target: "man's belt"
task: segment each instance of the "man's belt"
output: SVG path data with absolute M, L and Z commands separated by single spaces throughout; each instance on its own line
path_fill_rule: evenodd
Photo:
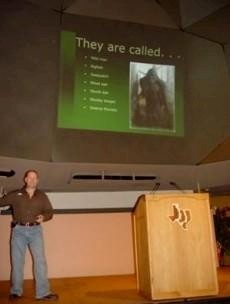
M 40 223 L 36 222 L 29 222 L 25 223 L 21 222 L 12 222 L 12 227 L 15 227 L 16 225 L 25 226 L 29 227 L 34 226 L 40 225 Z

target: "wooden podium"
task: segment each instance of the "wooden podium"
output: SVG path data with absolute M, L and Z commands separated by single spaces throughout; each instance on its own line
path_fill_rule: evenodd
M 218 292 L 217 269 L 216 259 L 215 240 L 210 210 L 208 194 L 178 193 L 162 194 L 143 195 L 138 199 L 133 213 L 136 265 L 138 288 L 141 294 L 153 300 L 184 298 L 198 297 L 216 295 Z

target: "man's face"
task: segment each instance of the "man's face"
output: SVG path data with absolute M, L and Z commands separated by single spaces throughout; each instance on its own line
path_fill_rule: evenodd
M 35 188 L 37 187 L 39 179 L 38 178 L 37 174 L 34 172 L 29 172 L 25 178 L 25 183 L 28 188 L 36 189 Z

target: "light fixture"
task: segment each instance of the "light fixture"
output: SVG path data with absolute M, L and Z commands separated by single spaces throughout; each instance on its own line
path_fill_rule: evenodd
M 0 177 L 4 177 L 7 178 L 11 177 L 15 175 L 15 171 L 11 169 L 12 170 L 6 170 L 0 169 Z

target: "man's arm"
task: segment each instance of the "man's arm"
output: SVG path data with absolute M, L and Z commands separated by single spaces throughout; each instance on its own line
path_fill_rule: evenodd
M 43 204 L 42 213 L 37 216 L 36 221 L 40 223 L 46 221 L 51 220 L 53 216 L 53 208 L 51 203 L 48 197 L 44 192 L 43 195 Z
M 7 194 L 2 197 L 0 197 L 0 207 L 11 206 L 12 202 L 12 195 L 13 197 L 12 193 L 8 193 L 10 194 Z

